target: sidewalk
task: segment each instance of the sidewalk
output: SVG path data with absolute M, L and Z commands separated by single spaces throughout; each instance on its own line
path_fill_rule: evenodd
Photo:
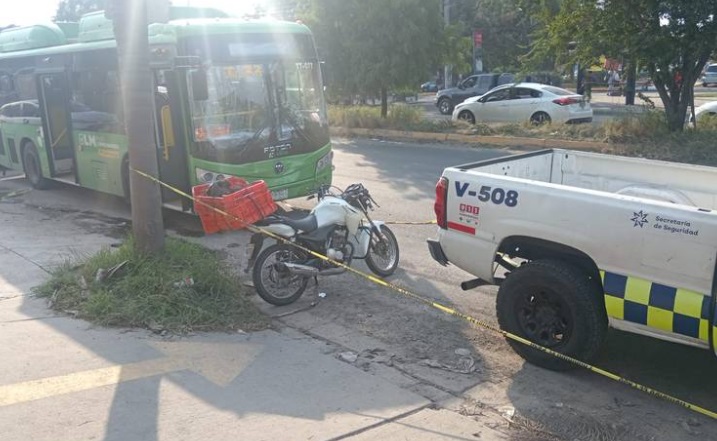
M 591 102 L 594 113 L 599 114 L 613 114 L 640 113 L 645 111 L 644 101 L 637 96 L 635 98 L 635 106 L 629 106 L 625 105 L 625 96 L 608 96 L 606 92 L 593 92 Z M 695 108 L 712 101 L 717 101 L 717 93 L 713 98 L 712 93 L 695 90 Z M 653 91 L 641 92 L 655 104 L 656 108 L 662 108 L 663 104 L 657 92 Z
M 504 440 L 508 437 L 454 412 L 430 409 L 432 402 L 408 389 L 409 380 L 396 373 L 396 381 L 373 375 L 340 360 L 341 347 L 286 328 L 249 334 L 205 334 L 184 338 L 164 338 L 143 330 L 105 329 L 48 310 L 43 300 L 32 298 L 29 290 L 47 277 L 47 271 L 71 254 L 91 254 L 118 240 L 92 231 L 82 214 L 62 215 L 30 207 L 11 199 L 0 202 L 0 357 L 0 420 L 5 422 L 2 437 L 4 441 L 107 440 L 117 441 L 192 440 L 298 440 L 357 439 L 469 440 L 479 433 L 481 440 Z M 0 182 L 0 194 L 9 191 L 6 182 Z

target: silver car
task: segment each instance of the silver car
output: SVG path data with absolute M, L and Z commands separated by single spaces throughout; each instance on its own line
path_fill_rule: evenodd
M 717 85 L 717 64 L 710 64 L 705 70 L 702 79 L 702 84 L 704 88 L 711 84 Z

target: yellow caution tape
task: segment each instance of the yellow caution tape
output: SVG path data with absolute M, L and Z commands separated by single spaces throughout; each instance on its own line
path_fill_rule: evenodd
M 594 366 L 590 364 L 539 345 L 518 335 L 513 334 L 435 301 L 411 292 L 406 289 L 390 283 L 371 274 L 365 273 L 300 245 L 276 234 L 251 224 L 247 224 L 246 229 L 255 233 L 259 233 L 276 240 L 296 247 L 309 254 L 355 274 L 372 282 L 437 309 L 445 313 L 462 319 L 478 327 L 500 334 L 506 338 L 513 340 L 550 355 L 573 364 L 610 379 L 614 380 L 651 395 L 717 420 L 717 412 L 699 406 L 649 387 L 640 384 L 603 369 Z M 195 200 L 192 196 L 172 186 L 161 181 L 157 178 L 139 170 L 131 169 L 136 173 L 178 194 L 191 200 L 196 204 L 201 204 L 224 216 L 229 216 L 241 222 L 241 219 L 199 200 Z
M 396 225 L 434 225 L 437 223 L 436 220 L 430 220 L 428 221 L 411 222 L 409 221 L 384 221 L 385 224 Z

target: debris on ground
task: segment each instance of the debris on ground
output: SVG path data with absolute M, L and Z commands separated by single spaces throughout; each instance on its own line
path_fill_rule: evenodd
M 348 363 L 352 364 L 356 362 L 358 358 L 358 354 L 354 352 L 350 351 L 346 351 L 339 354 L 339 359 Z
M 365 350 L 360 354 L 360 358 L 367 360 L 371 363 L 383 364 L 387 366 L 393 366 L 394 362 L 395 354 L 391 354 L 386 352 L 386 350 L 379 348 L 375 348 L 373 349 Z
M 497 410 L 501 415 L 502 416 L 510 421 L 512 421 L 512 420 L 515 415 L 515 408 L 512 406 L 503 406 L 497 409 Z
M 129 262 L 129 260 L 125 260 L 107 269 L 99 268 L 95 276 L 95 282 L 99 283 L 111 278 L 121 269 Z
M 174 283 L 173 286 L 178 287 L 176 288 L 190 287 L 194 285 L 195 283 L 192 277 L 187 277 L 183 279 Z
M 432 368 L 440 369 L 456 373 L 465 374 L 469 374 L 474 373 L 477 369 L 475 359 L 470 356 L 461 356 L 456 363 L 452 364 L 442 363 L 434 359 L 423 359 L 417 364 Z

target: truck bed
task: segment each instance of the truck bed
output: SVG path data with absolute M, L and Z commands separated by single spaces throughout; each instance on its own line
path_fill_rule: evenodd
M 642 159 L 556 149 L 551 149 L 513 157 L 508 157 L 457 166 L 455 168 L 461 171 L 482 173 L 524 179 L 599 192 L 631 196 L 712 210 L 717 208 L 717 168 Z

